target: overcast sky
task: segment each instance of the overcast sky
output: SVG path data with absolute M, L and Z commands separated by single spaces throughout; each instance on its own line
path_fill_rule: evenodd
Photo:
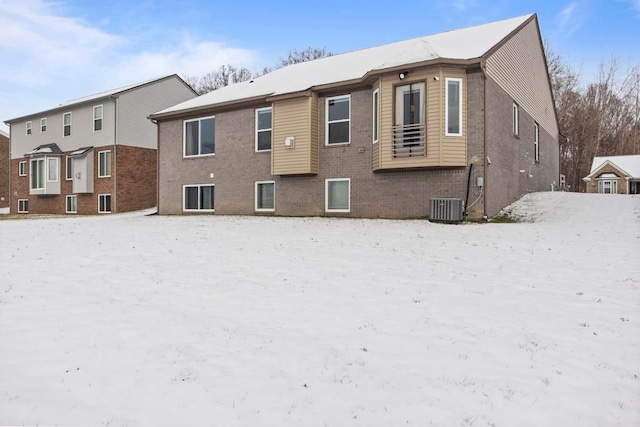
M 226 63 L 255 70 L 274 63 L 293 49 L 321 46 L 338 53 L 537 12 L 543 37 L 587 79 L 593 76 L 601 61 L 616 57 L 623 69 L 640 62 L 640 0 L 513 1 L 505 0 L 437 0 L 408 2 L 371 0 L 365 1 L 256 1 L 156 0 L 92 2 L 81 0 L 0 0 L 0 121 L 45 110 L 71 99 L 170 74 L 199 76 Z M 9 129 L 1 122 L 0 129 Z

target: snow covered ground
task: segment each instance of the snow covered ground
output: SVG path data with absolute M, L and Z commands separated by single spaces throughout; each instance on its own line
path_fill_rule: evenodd
M 178 217 L 123 215 L 0 221 L 0 425 L 50 425 L 391 426 L 640 426 L 640 197 L 540 192 L 526 197 L 510 210 L 526 222 L 511 224 L 442 225 L 419 221 L 204 216 Z

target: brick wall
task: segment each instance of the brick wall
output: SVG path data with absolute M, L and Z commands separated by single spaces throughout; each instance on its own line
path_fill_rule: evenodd
M 0 134 L 0 208 L 4 208 L 9 207 L 10 195 L 9 181 L 10 175 L 10 167 L 9 140 L 10 139 Z
M 488 216 L 494 215 L 501 209 L 529 192 L 550 190 L 552 183 L 557 186 L 559 178 L 559 143 L 540 125 L 539 130 L 539 163 L 534 160 L 534 120 L 521 106 L 519 110 L 519 135 L 515 136 L 513 132 L 512 117 L 513 99 L 490 78 L 487 78 L 487 155 L 492 162 L 487 167 L 487 202 L 486 211 Z
M 29 199 L 29 214 L 66 214 L 66 195 L 74 195 L 72 180 L 66 180 L 66 156 L 61 156 L 59 164 L 60 170 L 60 195 L 30 195 L 30 181 L 29 158 L 12 159 L 11 164 L 11 194 L 11 213 L 17 213 L 18 199 Z M 77 215 L 98 214 L 98 194 L 112 194 L 112 202 L 113 204 L 114 184 L 113 177 L 98 178 L 98 151 L 113 150 L 113 146 L 94 147 L 94 192 L 90 194 L 77 194 Z M 19 161 L 27 161 L 27 176 L 19 176 Z M 112 172 L 113 170 L 113 153 L 112 155 Z
M 611 173 L 615 175 L 619 178 L 617 185 L 617 194 L 628 194 L 629 191 L 628 186 L 629 182 L 625 179 L 625 175 L 617 168 L 611 165 L 606 165 L 599 171 L 598 176 L 604 174 Z M 593 177 L 590 181 L 586 183 L 586 193 L 598 193 L 597 184 L 597 177 Z
M 159 196 L 158 207 L 161 214 L 182 214 L 182 193 L 184 184 L 215 184 L 215 212 L 223 214 L 254 214 L 254 181 L 275 181 L 275 215 L 325 215 L 325 178 L 351 178 L 351 212 L 332 216 L 401 218 L 427 217 L 429 197 L 465 197 L 468 167 L 427 170 L 407 170 L 372 173 L 371 90 L 351 92 L 351 118 L 352 144 L 339 146 L 324 146 L 324 98 L 319 98 L 319 174 L 310 176 L 270 176 L 270 152 L 256 153 L 254 146 L 254 108 L 216 113 L 216 156 L 183 159 L 182 144 L 183 127 L 182 120 L 163 121 L 159 125 Z M 468 155 L 470 162 L 475 162 L 472 184 L 484 173 L 483 164 L 482 80 L 479 73 L 469 74 Z M 474 217 L 482 216 L 483 202 L 481 198 L 472 211 Z M 479 188 L 473 186 L 470 196 L 470 203 L 480 194 Z
M 116 162 L 117 212 L 126 212 L 150 208 L 156 206 L 157 200 L 157 150 L 120 145 L 118 145 L 116 152 Z

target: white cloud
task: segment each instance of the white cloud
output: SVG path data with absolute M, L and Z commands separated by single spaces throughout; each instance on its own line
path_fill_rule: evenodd
M 558 28 L 563 35 L 569 36 L 576 32 L 580 28 L 582 24 L 582 17 L 578 11 L 578 2 L 572 2 L 562 10 L 556 15 L 556 21 Z
M 94 24 L 75 17 L 62 3 L 55 3 L 45 0 L 22 0 L 18 2 L 0 1 L 0 55 L 2 59 L 0 70 L 0 86 L 3 92 L 0 101 L 0 129 L 2 120 L 47 109 L 67 100 L 173 73 L 199 76 L 228 63 L 253 69 L 258 67 L 260 59 L 256 52 L 213 41 L 194 39 L 188 34 L 175 36 L 166 34 L 159 42 L 156 38 L 153 44 L 143 41 L 137 41 L 139 34 L 129 37 L 125 34 L 112 34 L 102 29 L 97 25 L 106 25 L 104 21 Z

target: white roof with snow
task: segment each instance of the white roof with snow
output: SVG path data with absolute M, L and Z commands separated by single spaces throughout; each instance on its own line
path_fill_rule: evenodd
M 0 135 L 5 136 L 7 138 L 9 138 L 9 134 L 4 131 L 0 129 Z
M 606 156 L 594 157 L 593 163 L 590 171 L 590 175 L 597 171 L 602 166 L 607 162 L 611 163 L 633 178 L 640 178 L 640 155 L 621 155 L 619 156 Z
M 15 121 L 28 117 L 37 115 L 41 115 L 44 113 L 55 110 L 68 107 L 90 101 L 105 98 L 109 96 L 116 95 L 132 89 L 175 76 L 175 74 L 170 75 L 141 82 L 98 93 L 79 98 L 74 99 L 64 102 L 57 106 L 43 111 L 11 119 L 5 121 L 5 123 L 9 123 Z
M 222 103 L 264 96 L 273 96 L 303 91 L 321 85 L 349 81 L 363 78 L 367 73 L 437 59 L 467 60 L 480 58 L 522 24 L 534 15 L 527 15 L 491 23 L 437 34 L 370 48 L 328 57 L 284 67 L 252 80 L 227 86 L 165 109 L 155 114 L 163 114 L 211 106 Z

